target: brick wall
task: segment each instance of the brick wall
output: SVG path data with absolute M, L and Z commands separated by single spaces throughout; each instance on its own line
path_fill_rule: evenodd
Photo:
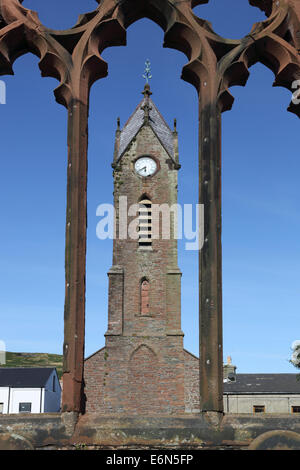
M 139 247 L 138 239 L 115 239 L 113 250 L 113 265 L 108 274 L 109 278 L 108 327 L 105 348 L 86 360 L 85 367 L 86 412 L 145 414 L 177 414 L 185 411 L 183 334 L 181 330 L 181 273 L 177 264 L 177 241 L 171 232 L 171 239 L 164 239 L 160 236 L 152 241 L 151 249 Z M 119 204 L 119 196 L 126 196 L 128 207 L 139 202 L 144 197 L 150 199 L 152 204 L 167 204 L 171 206 L 177 202 L 177 171 L 176 166 L 150 126 L 143 126 L 128 147 L 114 171 L 114 199 L 117 227 L 121 216 Z M 159 171 L 151 177 L 143 178 L 137 175 L 134 170 L 134 164 L 137 158 L 148 154 L 156 160 Z M 146 279 L 148 283 L 142 297 L 141 283 Z M 128 226 L 137 216 L 136 212 L 127 221 Z
M 184 362 L 185 384 L 185 411 L 191 413 L 196 413 L 200 411 L 199 386 L 199 359 L 195 356 L 184 349 Z
M 183 354 L 176 357 L 176 350 L 179 350 L 179 346 L 170 343 L 168 350 L 162 352 L 159 338 L 154 346 L 154 341 L 144 338 L 144 343 L 140 340 L 136 341 L 132 338 L 120 341 L 116 336 L 110 343 L 110 354 L 105 347 L 94 354 L 85 361 L 85 378 L 86 412 L 109 413 L 127 413 L 132 415 L 155 414 L 163 413 L 170 414 L 186 412 L 191 413 L 199 413 L 199 365 L 198 358 L 184 349 Z M 178 387 L 182 387 L 184 394 L 184 408 L 177 406 Z M 115 361 L 118 354 L 113 350 L 114 346 L 122 351 L 123 357 L 119 357 L 119 365 Z M 165 354 L 169 355 L 168 363 L 163 363 L 161 359 Z M 184 378 L 179 377 L 182 364 L 184 367 Z M 139 341 L 139 346 L 134 348 Z M 185 362 L 179 364 L 180 360 Z
M 180 272 L 177 265 L 177 241 L 173 237 L 169 240 L 158 239 L 152 241 L 152 250 L 142 250 L 138 245 L 138 240 L 127 239 L 114 241 L 113 256 L 113 269 L 117 267 L 124 270 L 123 286 L 121 276 L 117 282 L 111 275 L 112 281 L 118 285 L 114 286 L 110 285 L 110 293 L 109 324 L 108 333 L 119 333 L 116 328 L 120 328 L 124 334 L 133 335 L 146 333 L 144 328 L 152 330 L 145 335 L 154 334 L 165 334 L 167 329 L 180 331 Z M 170 158 L 150 127 L 146 126 L 142 128 L 125 153 L 114 173 L 114 204 L 116 211 L 117 227 L 120 220 L 119 207 L 119 198 L 126 196 L 128 207 L 139 202 L 140 198 L 146 194 L 153 204 L 161 204 L 166 203 L 170 205 L 177 203 L 177 171 L 171 163 Z M 155 176 L 147 178 L 141 178 L 134 173 L 134 163 L 137 158 L 145 154 L 157 159 L 160 168 Z M 149 313 L 145 316 L 141 316 L 140 283 L 144 277 L 149 281 Z M 138 218 L 136 214 L 128 218 L 128 225 Z M 167 298 L 168 290 L 172 300 L 172 306 Z M 147 317 L 152 317 L 151 323 Z M 168 276 L 169 271 L 172 275 Z
M 106 358 L 105 348 L 102 348 L 91 356 L 86 359 L 84 365 L 84 383 L 85 405 L 85 409 L 87 413 L 96 412 L 100 412 L 103 408 L 103 399 L 104 401 L 103 391 L 105 386 Z

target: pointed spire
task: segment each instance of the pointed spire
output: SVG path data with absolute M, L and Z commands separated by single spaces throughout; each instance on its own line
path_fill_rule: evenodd
M 150 61 L 146 61 L 146 68 L 143 77 L 146 81 L 142 92 L 143 98 L 134 112 L 124 125 L 122 129 L 117 128 L 117 161 L 121 158 L 127 148 L 132 140 L 143 126 L 150 126 L 162 144 L 165 149 L 173 160 L 176 166 L 180 167 L 177 162 L 175 154 L 177 147 L 177 133 L 175 128 L 173 132 L 166 123 L 151 98 L 152 93 L 150 89 L 149 79 L 152 78 L 150 66 Z

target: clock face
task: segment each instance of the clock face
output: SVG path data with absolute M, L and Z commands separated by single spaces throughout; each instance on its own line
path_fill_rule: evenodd
M 138 175 L 145 177 L 153 175 L 156 171 L 157 169 L 157 165 L 155 161 L 155 160 L 150 157 L 140 157 L 135 163 L 135 170 Z

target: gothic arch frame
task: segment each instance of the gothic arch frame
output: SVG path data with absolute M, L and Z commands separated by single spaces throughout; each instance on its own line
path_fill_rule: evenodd
M 129 362 L 131 362 L 132 359 L 135 354 L 141 349 L 146 349 L 154 356 L 158 363 L 159 359 L 159 356 L 157 352 L 153 348 L 153 346 L 150 347 L 147 343 L 143 342 L 136 347 L 130 352 Z
M 148 302 L 150 303 L 151 283 L 149 276 L 145 276 L 145 275 L 141 277 L 139 281 L 139 317 L 143 316 L 147 317 L 151 317 L 152 316 L 149 312 L 145 313 L 144 314 L 143 305 L 143 297 L 142 299 L 143 293 L 143 284 L 146 280 L 148 286 L 147 295 Z M 146 306 L 149 307 L 149 304 Z
M 259 61 L 275 73 L 275 86 L 283 86 L 290 90 L 293 81 L 300 79 L 300 5 L 294 0 L 249 0 L 250 4 L 264 10 L 268 19 L 254 25 L 250 33 L 240 40 L 225 39 L 215 33 L 209 23 L 194 14 L 193 7 L 206 3 L 210 0 L 189 0 L 182 2 L 174 0 L 95 0 L 100 4 L 94 11 L 81 15 L 75 27 L 62 31 L 55 31 L 43 26 L 36 13 L 23 7 L 22 0 L 0 0 L 0 75 L 13 74 L 13 63 L 20 56 L 29 52 L 38 56 L 42 76 L 54 77 L 60 82 L 54 93 L 57 101 L 68 109 L 68 143 L 66 243 L 65 317 L 64 336 L 63 411 L 82 411 L 84 348 L 86 229 L 87 152 L 89 93 L 93 83 L 107 75 L 107 64 L 100 55 L 106 47 L 126 45 L 126 28 L 145 16 L 158 24 L 165 32 L 163 46 L 176 49 L 184 53 L 189 59 L 182 72 L 182 78 L 196 87 L 199 101 L 199 203 L 205 205 L 204 236 L 204 245 L 199 254 L 200 312 L 200 386 L 201 410 L 222 412 L 222 345 L 221 208 L 221 113 L 231 109 L 234 99 L 228 89 L 234 85 L 245 85 L 249 75 L 248 67 Z M 292 102 L 288 109 L 300 118 L 300 107 Z
M 150 194 L 149 193 L 145 193 L 145 192 L 138 198 L 138 202 L 139 204 L 142 200 L 146 199 L 144 200 L 150 200 L 148 201 L 152 203 L 152 198 Z
M 153 401 L 153 405 L 159 397 L 158 393 L 157 384 L 159 377 L 158 371 L 160 364 L 159 356 L 152 346 L 151 347 L 144 342 L 142 342 L 130 352 L 128 364 L 127 379 L 129 384 L 128 403 L 128 408 L 133 407 L 135 410 L 137 401 L 138 401 L 140 407 L 141 401 L 152 411 L 152 407 L 149 401 Z M 144 356 L 145 362 L 139 360 L 140 353 Z M 140 368 L 142 364 L 143 370 L 143 375 L 140 374 Z M 143 392 L 149 396 L 145 399 L 143 399 Z M 143 384 L 142 391 L 140 386 L 141 382 Z

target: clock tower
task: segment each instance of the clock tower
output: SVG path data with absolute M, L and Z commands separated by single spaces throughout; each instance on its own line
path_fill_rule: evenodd
M 115 234 L 113 246 L 113 262 L 108 274 L 109 282 L 108 327 L 105 336 L 105 347 L 97 353 L 97 358 L 88 359 L 85 366 L 87 410 L 100 412 L 104 414 L 115 413 L 146 415 L 183 413 L 185 409 L 184 396 L 184 363 L 183 334 L 181 330 L 181 272 L 178 267 L 176 231 L 174 225 L 174 209 L 177 204 L 177 180 L 180 167 L 178 160 L 178 139 L 175 121 L 173 132 L 168 126 L 151 98 L 150 85 L 146 83 L 141 101 L 122 129 L 118 119 L 113 162 L 115 225 Z

